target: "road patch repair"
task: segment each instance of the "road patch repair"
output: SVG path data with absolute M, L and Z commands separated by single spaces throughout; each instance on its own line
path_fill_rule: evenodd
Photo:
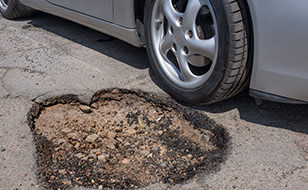
M 220 164 L 225 160 L 229 144 L 229 136 L 225 129 L 211 120 L 204 113 L 179 105 L 172 100 L 155 94 L 138 91 L 114 89 L 97 92 L 93 97 L 90 105 L 85 105 L 74 95 L 68 95 L 56 97 L 34 104 L 28 115 L 29 124 L 33 133 L 37 152 L 37 174 L 42 186 L 48 189 L 59 189 L 77 187 L 132 189 L 143 187 L 155 183 L 180 184 L 200 173 L 209 173 L 218 169 Z

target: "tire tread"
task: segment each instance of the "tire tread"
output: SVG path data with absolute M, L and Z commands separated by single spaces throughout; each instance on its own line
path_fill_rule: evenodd
M 205 102 L 205 104 L 209 104 L 227 99 L 237 94 L 243 90 L 247 86 L 249 78 L 250 63 L 248 61 L 248 36 L 249 30 L 247 22 L 247 14 L 242 2 L 239 0 L 223 0 L 226 8 L 225 8 L 227 12 L 230 31 L 230 37 L 231 47 L 229 55 L 229 61 L 227 64 L 226 69 L 225 76 L 214 94 L 212 98 L 209 102 Z

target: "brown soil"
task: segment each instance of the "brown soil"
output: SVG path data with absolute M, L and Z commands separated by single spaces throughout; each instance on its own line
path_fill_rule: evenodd
M 123 93 L 117 89 L 106 93 L 101 93 L 94 98 L 90 107 L 81 104 L 77 101 L 65 104 L 55 101 L 48 107 L 41 106 L 32 113 L 32 125 L 38 153 L 38 175 L 44 186 L 50 189 L 66 188 L 76 186 L 123 189 L 140 187 L 155 183 L 180 183 L 195 175 L 198 170 L 212 169 L 221 161 L 226 148 L 227 138 L 222 128 L 207 120 L 207 117 L 200 113 L 184 112 L 176 106 L 171 107 L 165 104 L 155 102 L 136 93 Z M 187 119 L 194 114 L 194 122 Z M 199 123 L 206 120 L 208 123 Z M 210 123 L 215 127 L 209 127 Z

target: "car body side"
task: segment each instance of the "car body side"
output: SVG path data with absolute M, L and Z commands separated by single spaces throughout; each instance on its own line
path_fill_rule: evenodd
M 263 99 L 292 103 L 308 103 L 308 52 L 307 48 L 308 44 L 308 27 L 307 23 L 308 19 L 307 9 L 308 5 L 308 0 L 298 0 L 294 2 L 287 0 L 245 0 L 250 10 L 251 27 L 253 32 L 253 45 L 251 53 L 253 65 L 250 87 L 252 96 Z M 67 5 L 73 1 L 69 0 L 20 0 L 20 2 L 35 9 L 59 16 L 87 26 L 125 41 L 135 46 L 140 47 L 144 46 L 142 24 L 142 16 L 138 12 L 144 0 L 96 0 L 90 2 L 95 4 L 98 2 L 105 5 L 86 14 L 79 10 L 82 5 L 76 4 L 79 8 L 68 8 Z M 86 2 L 86 0 L 79 0 L 75 2 L 83 1 Z

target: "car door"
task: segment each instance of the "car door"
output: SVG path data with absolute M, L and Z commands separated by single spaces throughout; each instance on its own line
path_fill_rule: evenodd
M 113 1 L 115 0 L 47 0 L 51 3 L 71 10 L 76 11 L 80 13 L 94 17 L 111 22 L 113 22 Z

